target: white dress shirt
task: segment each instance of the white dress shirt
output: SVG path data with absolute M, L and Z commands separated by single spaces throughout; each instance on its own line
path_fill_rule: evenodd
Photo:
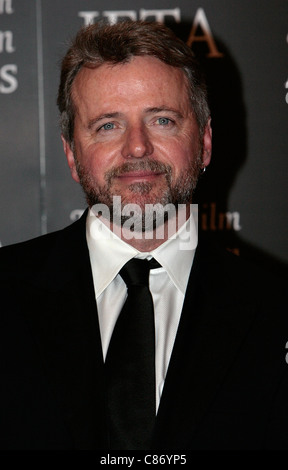
M 153 257 L 161 264 L 161 268 L 150 270 L 149 285 L 154 304 L 155 326 L 155 342 L 156 404 L 158 408 L 168 366 L 180 318 L 187 285 L 197 243 L 197 229 L 192 215 L 174 236 L 163 243 L 157 248 L 150 252 L 141 252 L 125 242 L 110 230 L 90 209 L 87 217 L 86 234 L 91 264 L 100 327 L 103 355 L 105 359 L 114 326 L 126 299 L 127 291 L 125 283 L 118 273 L 125 264 L 132 258 L 149 259 Z M 183 239 L 187 240 L 187 233 L 189 237 L 189 243 L 183 243 Z

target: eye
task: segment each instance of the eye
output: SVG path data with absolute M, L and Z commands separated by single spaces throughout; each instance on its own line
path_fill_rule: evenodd
M 168 118 L 164 117 L 161 117 L 157 119 L 156 123 L 157 123 L 162 126 L 166 126 L 170 124 L 171 122 L 172 124 L 172 120 Z
M 99 130 L 103 130 L 108 131 L 114 129 L 115 125 L 113 124 L 115 123 L 109 122 L 105 124 L 98 129 Z

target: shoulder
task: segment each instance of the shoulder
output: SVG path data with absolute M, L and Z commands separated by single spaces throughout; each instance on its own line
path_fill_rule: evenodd
M 195 270 L 199 273 L 206 288 L 206 292 L 221 292 L 228 297 L 232 297 L 237 301 L 241 303 L 252 300 L 258 304 L 262 304 L 265 308 L 272 305 L 276 309 L 276 305 L 287 306 L 288 300 L 288 296 L 287 279 L 282 274 L 270 269 L 270 264 L 258 263 L 241 255 L 237 255 L 217 245 L 204 240 L 200 240 L 195 257 Z
M 86 212 L 80 219 L 67 227 L 66 228 L 19 243 L 2 247 L 0 249 L 0 273 L 12 271 L 22 271 L 34 269 L 49 263 L 52 257 L 59 255 L 63 256 L 67 253 L 71 252 L 76 245 L 82 246 L 86 243 L 85 232 Z

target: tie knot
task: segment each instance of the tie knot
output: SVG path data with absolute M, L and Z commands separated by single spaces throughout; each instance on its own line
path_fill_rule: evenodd
M 149 273 L 150 269 L 154 269 L 161 266 L 153 257 L 150 261 L 144 259 L 144 260 L 133 258 L 128 261 L 120 271 L 121 276 L 125 282 L 128 288 L 134 285 L 144 285 L 149 287 Z

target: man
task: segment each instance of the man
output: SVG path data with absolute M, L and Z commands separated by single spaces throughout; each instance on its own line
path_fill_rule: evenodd
M 64 149 L 72 176 L 84 189 L 89 208 L 78 222 L 63 230 L 1 251 L 1 343 L 2 351 L 1 447 L 11 449 L 106 449 L 133 450 L 264 449 L 288 449 L 287 418 L 287 365 L 286 361 L 287 319 L 281 303 L 282 287 L 274 284 L 263 275 L 233 255 L 198 243 L 192 205 L 192 196 L 199 174 L 209 164 L 211 156 L 211 125 L 204 82 L 191 50 L 162 25 L 142 22 L 124 22 L 113 26 L 96 24 L 80 31 L 63 60 L 58 98 Z M 141 281 L 141 292 L 132 295 L 123 270 L 132 260 L 142 260 L 143 273 L 152 257 L 159 263 L 155 269 L 148 268 L 149 288 Z M 135 300 L 133 315 L 124 315 L 126 304 Z M 144 334 L 139 347 L 137 326 L 140 322 Z M 149 315 L 151 304 L 154 309 L 151 328 Z M 148 314 L 144 319 L 138 314 L 144 310 Z

